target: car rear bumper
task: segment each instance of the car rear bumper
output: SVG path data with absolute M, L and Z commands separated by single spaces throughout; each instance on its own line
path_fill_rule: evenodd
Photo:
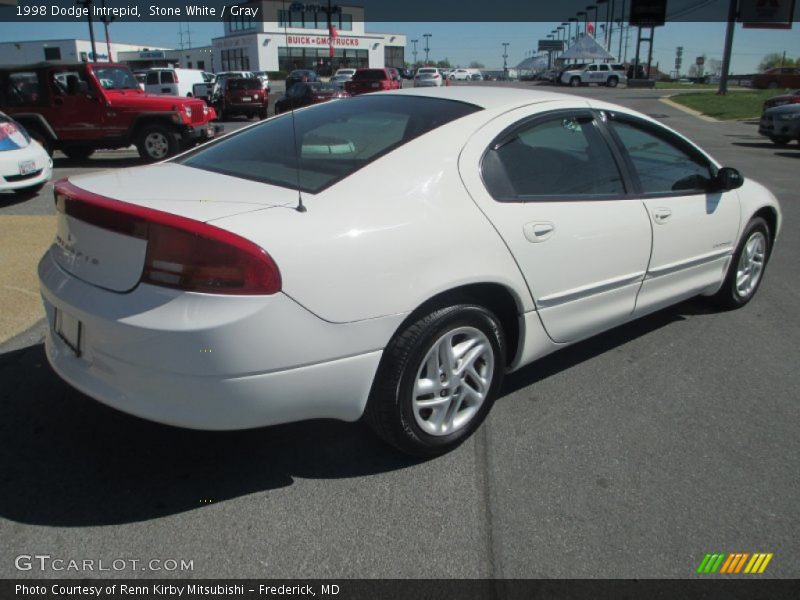
M 130 293 L 120 294 L 89 285 L 63 271 L 47 253 L 39 263 L 40 284 L 48 325 L 45 343 L 47 357 L 55 372 L 77 389 L 108 406 L 152 421 L 194 429 L 219 430 L 244 429 L 314 418 L 331 418 L 352 422 L 361 416 L 388 336 L 395 323 L 334 324 L 323 321 L 285 295 L 240 297 L 187 293 L 141 284 Z M 56 330 L 56 311 L 80 322 L 78 353 Z

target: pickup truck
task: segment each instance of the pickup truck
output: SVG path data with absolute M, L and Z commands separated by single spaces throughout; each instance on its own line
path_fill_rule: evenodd
M 18 121 L 51 155 L 56 148 L 73 159 L 86 159 L 97 149 L 113 149 L 135 145 L 141 157 L 149 162 L 162 160 L 191 146 L 214 137 L 222 128 L 210 122 L 216 118 L 216 112 L 201 99 L 149 94 L 142 90 L 130 69 L 124 65 L 109 63 L 89 63 L 67 64 L 40 63 L 35 65 L 0 68 L 0 109 Z

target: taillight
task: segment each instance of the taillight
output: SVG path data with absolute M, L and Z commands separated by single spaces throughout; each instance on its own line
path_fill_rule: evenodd
M 55 185 L 56 210 L 83 222 L 125 235 L 147 240 L 147 249 L 141 282 L 186 291 L 219 294 L 244 295 L 270 295 L 279 292 L 282 286 L 280 272 L 275 262 L 263 248 L 240 236 L 214 226 L 199 221 L 93 194 L 62 180 Z

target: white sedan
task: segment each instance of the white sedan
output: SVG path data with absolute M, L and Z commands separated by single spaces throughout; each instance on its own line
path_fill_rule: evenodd
M 405 452 L 433 456 L 455 447 L 479 426 L 496 398 L 503 376 L 555 350 L 690 297 L 704 294 L 728 309 L 746 305 L 757 291 L 782 220 L 777 200 L 765 187 L 720 164 L 678 133 L 639 113 L 603 102 L 553 93 L 499 88 L 454 87 L 371 94 L 277 116 L 155 166 L 84 175 L 57 183 L 58 234 L 38 268 L 49 326 L 45 350 L 52 366 L 67 382 L 101 402 L 147 419 L 189 428 L 230 430 L 315 418 L 366 419 L 383 438 Z
M 4 113 L 0 113 L 0 191 L 13 191 L 19 194 L 30 195 L 34 194 L 42 188 L 50 178 L 52 174 L 52 160 L 40 144 L 31 138 L 23 127 L 8 117 Z

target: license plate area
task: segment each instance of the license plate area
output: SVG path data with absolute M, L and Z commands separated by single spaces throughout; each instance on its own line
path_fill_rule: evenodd
M 241 99 L 242 101 L 247 102 L 251 101 L 253 99 L 249 96 L 245 96 L 241 97 Z
M 81 357 L 81 348 L 83 333 L 83 327 L 81 322 L 75 317 L 59 309 L 55 309 L 54 327 L 54 331 L 59 338 L 72 350 L 77 357 Z
M 34 160 L 27 160 L 18 162 L 19 174 L 24 176 L 36 171 L 36 165 Z

